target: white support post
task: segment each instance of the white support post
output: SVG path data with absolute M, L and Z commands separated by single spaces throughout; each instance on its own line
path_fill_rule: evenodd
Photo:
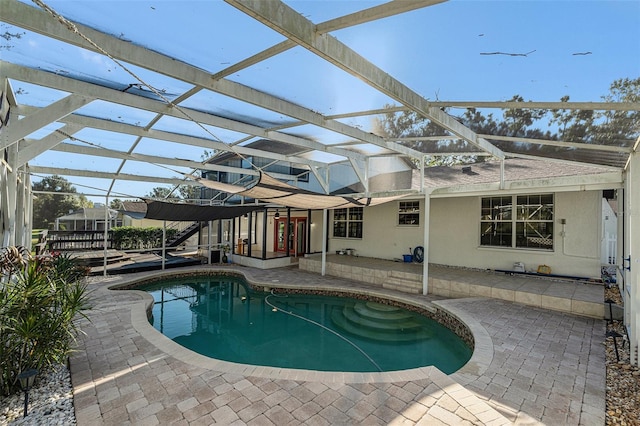
M 207 259 L 208 265 L 211 265 L 212 261 L 212 242 L 211 244 L 212 236 L 212 231 L 213 221 L 210 220 L 208 224 L 207 243 L 207 248 L 208 252 Z M 221 258 L 221 253 L 220 255 L 220 260 Z
M 108 209 L 109 203 L 109 199 L 108 194 L 105 198 L 105 209 L 104 222 L 103 245 L 103 276 L 105 277 L 107 276 L 108 254 L 108 232 L 109 214 Z M 86 230 L 86 224 L 85 227 Z
M 16 217 L 15 226 L 16 231 L 15 236 L 15 245 L 29 248 L 31 239 L 25 235 L 25 193 L 26 189 L 24 183 L 24 175 L 20 176 L 18 173 L 22 171 L 16 170 L 16 209 L 15 213 Z
M 162 244 L 162 265 L 161 270 L 165 270 L 166 249 L 166 220 L 164 220 L 163 223 Z
M 8 187 L 10 168 L 8 164 L 2 159 L 0 159 L 0 230 L 2 233 L 0 242 L 2 247 L 8 246 L 7 241 L 8 243 L 9 237 L 8 230 L 10 218 L 9 209 L 9 194 Z
M 425 171 L 425 155 L 420 156 L 420 191 L 422 192 L 424 191 Z
M 31 182 L 31 178 L 29 173 L 28 166 L 23 166 L 22 168 L 24 172 L 23 177 L 23 182 L 25 190 L 25 199 L 24 208 L 25 224 L 26 246 L 30 251 L 33 247 L 32 246 L 31 234 L 32 236 L 33 212 L 33 198 Z
M 5 186 L 6 184 L 6 191 L 2 194 L 6 197 L 5 204 L 7 209 L 5 213 L 6 220 L 5 227 L 5 233 L 3 237 L 3 246 L 6 247 L 16 244 L 16 222 L 17 200 L 17 187 L 18 183 L 17 174 L 17 168 L 15 167 L 15 163 L 17 156 L 17 144 L 7 147 L 8 159 L 8 165 Z
M 423 276 L 422 295 L 428 295 L 429 271 L 429 233 L 430 225 L 430 191 L 425 192 L 424 203 L 423 226 L 424 233 L 423 238 L 424 257 L 423 264 Z
M 322 237 L 322 252 L 321 271 L 321 275 L 324 276 L 326 272 L 326 268 L 327 246 L 327 236 L 328 232 L 327 227 L 327 219 L 328 213 L 327 209 L 323 209 Z

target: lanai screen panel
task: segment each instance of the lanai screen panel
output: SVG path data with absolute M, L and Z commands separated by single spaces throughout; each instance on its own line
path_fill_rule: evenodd
M 54 137 L 61 124 L 80 127 L 87 144 L 108 147 L 100 132 L 119 132 L 133 136 L 130 146 L 117 148 L 121 153 L 166 156 L 172 161 L 186 159 L 196 167 L 204 150 L 238 152 L 248 157 L 256 153 L 240 149 L 257 140 L 275 140 L 292 145 L 290 156 L 272 155 L 273 161 L 300 163 L 301 167 L 320 169 L 338 164 L 356 168 L 368 157 L 398 156 L 416 161 L 421 155 L 484 154 L 477 144 L 458 141 L 390 141 L 374 122 L 380 116 L 365 110 L 382 110 L 386 105 L 398 106 L 410 96 L 392 94 L 395 80 L 426 101 L 480 99 L 508 99 L 517 94 L 526 99 L 558 101 L 562 95 L 580 94 L 582 100 L 597 100 L 608 91 L 607 69 L 616 68 L 616 77 L 640 75 L 639 67 L 622 61 L 640 37 L 639 21 L 628 4 L 618 6 L 629 13 L 615 13 L 618 28 L 625 28 L 625 36 L 603 29 L 594 40 L 591 29 L 612 15 L 608 2 L 590 2 L 587 13 L 575 2 L 499 2 L 412 2 L 420 7 L 374 19 L 338 18 L 367 8 L 404 7 L 410 2 L 358 1 L 315 2 L 294 0 L 285 2 L 318 36 L 339 41 L 338 50 L 328 51 L 330 58 L 321 58 L 304 42 L 288 40 L 275 22 L 263 22 L 239 10 L 243 1 L 135 1 L 125 6 L 122 2 L 1 0 L 4 19 L 17 3 L 25 9 L 6 21 L 23 23 L 23 27 L 8 23 L 2 29 L 12 37 L 2 48 L 2 62 L 24 116 L 68 96 L 88 97 L 88 104 L 42 129 L 34 139 Z M 596 150 L 484 138 L 507 155 L 527 155 L 619 167 L 625 164 L 634 141 L 622 141 L 614 147 Z M 108 159 L 99 168 L 117 180 L 135 168 L 132 158 Z M 573 16 L 572 12 L 580 12 L 580 19 L 565 19 L 559 26 L 544 26 L 554 16 Z M 190 146 L 182 150 L 149 145 L 149 139 Z M 369 78 L 358 64 L 366 62 L 380 78 Z M 455 122 L 464 109 L 450 109 L 446 113 Z M 566 67 L 545 67 L 551 59 L 562 60 Z M 67 27 L 61 16 L 78 23 L 76 29 Z M 599 43 L 584 48 L 575 44 L 579 40 Z M 42 154 L 29 163 L 37 164 L 53 153 Z M 491 24 L 496 20 L 515 23 L 509 26 Z M 61 144 L 82 145 L 70 138 Z M 518 37 L 513 37 L 513 25 L 518 27 Z M 107 179 L 104 190 L 115 184 Z M 37 4 L 56 11 L 51 14 Z

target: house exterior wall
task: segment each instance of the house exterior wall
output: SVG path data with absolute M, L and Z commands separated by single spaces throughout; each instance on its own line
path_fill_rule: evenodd
M 429 263 L 484 269 L 496 269 L 513 270 L 515 262 L 524 262 L 527 271 L 536 271 L 539 265 L 550 265 L 552 274 L 599 278 L 602 223 L 601 191 L 584 191 L 580 192 L 560 192 L 554 194 L 554 251 L 484 247 L 480 247 L 480 214 L 481 196 L 473 196 L 432 199 L 430 212 Z M 352 247 L 358 255 L 387 259 L 399 259 L 412 248 L 423 245 L 423 212 L 419 226 L 398 226 L 398 202 L 390 202 L 383 205 L 364 209 L 363 239 L 333 238 L 331 229 L 332 215 L 331 211 L 329 233 L 330 237 L 329 252 Z M 421 212 L 424 207 L 424 200 L 420 200 Z M 566 224 L 562 225 L 560 219 L 566 219 Z
M 600 191 L 556 193 L 554 199 L 554 251 L 479 247 L 479 239 L 480 197 L 449 198 L 432 200 L 430 239 L 430 263 L 481 268 L 512 270 L 515 262 L 523 262 L 527 272 L 536 272 L 539 265 L 550 265 L 552 274 L 599 278 L 600 274 L 601 196 Z M 561 225 L 561 219 L 566 219 L 566 225 Z
M 349 248 L 354 249 L 357 255 L 386 259 L 402 259 L 403 254 L 409 254 L 409 247 L 423 246 L 423 214 L 420 215 L 421 221 L 419 226 L 397 226 L 399 201 L 393 201 L 378 206 L 364 208 L 363 215 L 363 239 L 341 238 L 332 237 L 333 212 L 329 210 L 329 241 L 328 252 L 332 253 L 336 251 Z M 420 200 L 420 205 L 423 210 L 424 200 Z

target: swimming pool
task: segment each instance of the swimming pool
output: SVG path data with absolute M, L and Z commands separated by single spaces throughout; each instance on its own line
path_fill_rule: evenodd
M 469 360 L 473 351 L 452 331 L 427 317 L 401 308 L 371 301 L 340 297 L 317 295 L 256 292 L 242 278 L 225 275 L 215 276 L 204 275 L 180 278 L 169 278 L 139 287 L 153 296 L 154 300 L 151 322 L 160 332 L 182 346 L 208 357 L 244 364 L 323 371 L 368 372 L 393 371 L 433 365 L 448 374 L 457 370 Z

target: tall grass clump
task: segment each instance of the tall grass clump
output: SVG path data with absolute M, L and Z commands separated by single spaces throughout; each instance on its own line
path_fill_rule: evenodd
M 84 316 L 83 311 L 89 308 L 87 287 L 84 279 L 87 269 L 79 265 L 69 255 L 51 254 L 33 257 L 23 248 L 14 246 L 0 249 L 0 394 L 7 395 L 17 390 L 17 375 L 22 371 L 32 368 L 42 371 L 51 366 L 66 362 L 80 329 L 77 322 L 79 316 Z

